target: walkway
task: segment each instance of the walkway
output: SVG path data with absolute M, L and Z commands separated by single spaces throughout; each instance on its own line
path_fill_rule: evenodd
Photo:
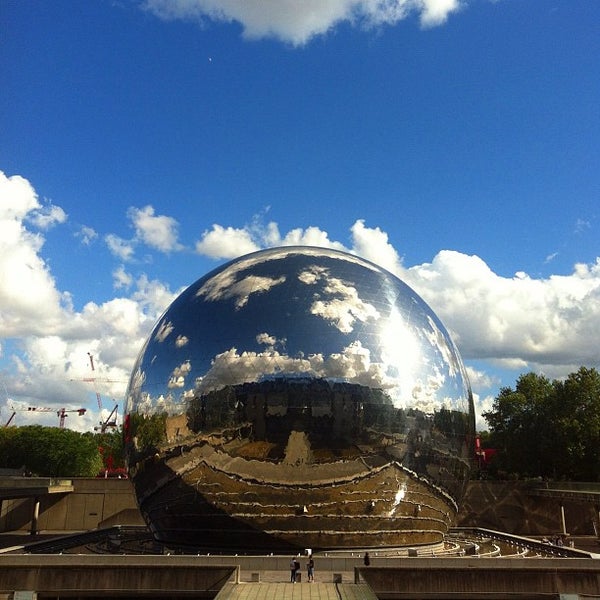
M 375 595 L 367 584 L 333 583 L 299 583 L 295 584 L 278 582 L 263 582 L 259 583 L 229 583 L 224 586 L 214 600 L 378 600 Z
M 530 495 L 551 498 L 596 504 L 600 504 L 600 483 L 576 482 L 547 482 L 543 484 L 533 484 L 529 492 Z
M 59 479 L 47 477 L 26 477 L 4 476 L 0 478 L 0 500 L 32 497 L 36 497 L 48 494 L 60 494 L 69 493 L 74 491 L 72 480 L 66 479 Z

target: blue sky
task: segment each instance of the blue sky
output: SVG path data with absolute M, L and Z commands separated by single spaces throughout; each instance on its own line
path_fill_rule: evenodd
M 519 0 L 313 0 L 283 2 L 272 0 L 90 0 L 86 2 L 11 0 L 2 3 L 0 130 L 0 402 L 2 421 L 11 414 L 9 406 L 88 406 L 89 412 L 70 426 L 90 429 L 98 420 L 95 391 L 120 403 L 135 356 L 156 319 L 180 290 L 225 260 L 258 248 L 291 243 L 329 245 L 353 251 L 392 270 L 424 297 L 453 334 L 469 370 L 479 412 L 486 409 L 501 385 L 512 385 L 520 373 L 532 370 L 560 378 L 583 365 L 598 367 L 597 333 L 600 329 L 600 60 L 600 3 L 576 0 L 523 1 Z M 94 355 L 98 389 L 81 379 L 91 376 L 88 352 Z M 18 423 L 31 416 L 19 412 Z

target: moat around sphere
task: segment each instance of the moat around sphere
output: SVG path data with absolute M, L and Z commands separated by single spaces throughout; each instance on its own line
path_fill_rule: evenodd
M 249 254 L 216 269 L 187 288 L 159 319 L 136 361 L 127 393 L 126 424 L 130 470 L 142 512 L 158 540 L 184 551 L 215 550 L 242 552 L 437 544 L 452 524 L 468 478 L 474 425 L 472 394 L 460 355 L 441 321 L 415 292 L 391 273 L 357 256 L 327 249 L 306 247 L 283 247 Z

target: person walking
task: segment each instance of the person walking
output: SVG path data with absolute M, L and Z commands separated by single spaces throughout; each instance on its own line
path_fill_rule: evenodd
M 364 560 L 363 561 L 365 566 L 369 566 L 370 564 L 370 557 L 369 552 L 366 552 L 364 556 Z
M 290 562 L 290 582 L 295 584 L 296 580 L 296 570 L 297 572 L 296 564 L 296 560 L 297 559 L 293 558 Z

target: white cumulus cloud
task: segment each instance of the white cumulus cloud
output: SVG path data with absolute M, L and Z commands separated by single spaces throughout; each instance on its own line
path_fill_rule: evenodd
M 29 221 L 38 228 L 44 230 L 50 229 L 53 225 L 64 223 L 67 219 L 67 215 L 61 207 L 49 204 L 41 207 L 35 211 L 33 211 L 29 217 Z
M 418 16 L 423 27 L 430 27 L 444 23 L 451 14 L 459 10 L 462 4 L 461 0 L 143 0 L 142 6 L 160 18 L 168 20 L 180 19 L 201 21 L 234 22 L 241 24 L 244 37 L 251 39 L 272 37 L 294 45 L 303 45 L 313 37 L 324 34 L 344 22 L 360 27 L 369 28 L 385 25 L 393 25 L 413 14 Z
M 41 331 L 55 330 L 62 319 L 65 308 L 69 303 L 69 296 L 58 291 L 49 268 L 41 253 L 45 240 L 41 234 L 30 231 L 24 222 L 39 214 L 40 206 L 37 195 L 28 181 L 18 176 L 8 177 L 0 171 L 0 329 L 4 336 L 19 336 Z
M 110 252 L 119 259 L 126 262 L 132 260 L 135 250 L 132 242 L 124 239 L 114 234 L 107 234 L 105 237 L 105 241 Z
M 260 247 L 253 241 L 251 232 L 246 229 L 238 229 L 230 227 L 223 227 L 219 225 L 213 225 L 212 230 L 207 230 L 202 234 L 201 238 L 196 244 L 196 251 L 201 254 L 217 259 L 226 258 L 233 258 L 258 250 Z
M 155 211 L 153 207 L 149 205 L 139 209 L 132 206 L 128 211 L 128 215 L 134 227 L 137 239 L 151 247 L 163 252 L 169 252 L 182 249 L 178 241 L 178 223 L 174 218 L 163 215 L 155 215 Z
M 45 237 L 38 231 L 32 231 L 31 227 L 46 229 L 53 225 L 58 226 L 66 220 L 66 213 L 58 206 L 43 208 L 31 183 L 19 176 L 8 176 L 0 171 L 0 337 L 2 365 L 1 380 L 6 392 L 0 400 L 2 415 L 9 410 L 8 401 L 19 407 L 35 406 L 79 408 L 94 391 L 111 398 L 122 398 L 137 354 L 157 319 L 174 297 L 165 285 L 142 276 L 136 280 L 121 267 L 113 273 L 116 288 L 123 287 L 132 288 L 130 297 L 114 297 L 100 303 L 87 302 L 79 312 L 73 308 L 70 291 L 60 291 L 45 255 Z M 99 417 L 96 400 L 83 417 L 71 415 L 68 421 L 69 427 L 89 431 L 97 424 Z M 36 417 L 35 423 L 57 425 L 56 412 L 49 410 Z M 15 419 L 18 424 L 28 424 L 27 413 L 19 411 Z M 95 373 L 90 370 L 88 352 L 95 356 Z M 91 381 L 97 374 L 98 384 Z

